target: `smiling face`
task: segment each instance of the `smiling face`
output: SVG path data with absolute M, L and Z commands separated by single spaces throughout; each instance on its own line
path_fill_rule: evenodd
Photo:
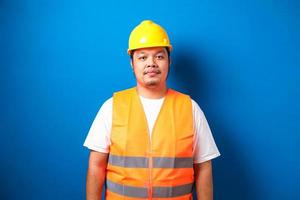
M 155 47 L 151 48 L 136 49 L 133 53 L 131 63 L 137 82 L 138 86 L 146 88 L 151 88 L 166 87 L 166 81 L 168 73 L 169 67 L 169 58 L 168 53 L 165 47 Z

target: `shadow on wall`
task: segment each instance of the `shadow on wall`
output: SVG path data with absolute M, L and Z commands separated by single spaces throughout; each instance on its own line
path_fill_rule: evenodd
M 170 73 L 172 84 L 175 88 L 188 94 L 205 109 L 206 116 L 211 116 L 208 120 L 221 155 L 220 157 L 213 161 L 214 181 L 214 199 L 219 200 L 249 200 L 258 199 L 257 196 L 255 181 L 253 175 L 247 168 L 247 159 L 239 150 L 235 140 L 232 136 L 232 130 L 229 125 L 224 122 L 220 117 L 216 108 L 221 107 L 217 105 L 222 99 L 216 99 L 221 95 L 217 95 L 218 91 L 222 90 L 222 86 L 215 87 L 215 85 L 218 85 L 218 80 L 214 80 L 213 70 L 211 70 L 211 65 L 209 64 L 209 60 L 214 58 L 201 58 L 201 52 L 198 51 L 194 52 L 189 48 L 181 48 L 173 55 L 173 60 Z M 210 85 L 214 85 L 214 90 L 213 92 Z M 198 199 L 196 197 L 194 191 L 194 199 Z M 227 105 L 223 103 L 220 105 Z

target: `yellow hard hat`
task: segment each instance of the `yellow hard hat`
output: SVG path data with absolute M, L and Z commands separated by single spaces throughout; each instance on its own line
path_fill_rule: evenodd
M 152 47 L 168 47 L 170 51 L 172 50 L 172 46 L 170 43 L 169 38 L 166 31 L 159 25 L 150 20 L 144 20 L 137 26 L 133 29 L 130 35 L 129 40 L 128 54 L 131 55 L 132 50 L 143 48 Z

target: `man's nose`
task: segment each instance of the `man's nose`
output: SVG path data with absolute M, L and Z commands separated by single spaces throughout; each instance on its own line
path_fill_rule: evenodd
M 155 58 L 154 57 L 150 57 L 148 60 L 147 65 L 147 67 L 157 67 L 157 65 L 155 61 Z

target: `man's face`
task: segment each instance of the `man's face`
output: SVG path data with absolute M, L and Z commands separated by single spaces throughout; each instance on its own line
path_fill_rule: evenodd
M 169 68 L 169 59 L 167 50 L 163 47 L 155 47 L 151 48 L 146 48 L 135 50 L 133 54 L 133 59 L 132 57 L 131 63 L 137 82 L 140 86 L 151 88 L 159 86 L 164 86 L 166 82 L 167 77 Z

